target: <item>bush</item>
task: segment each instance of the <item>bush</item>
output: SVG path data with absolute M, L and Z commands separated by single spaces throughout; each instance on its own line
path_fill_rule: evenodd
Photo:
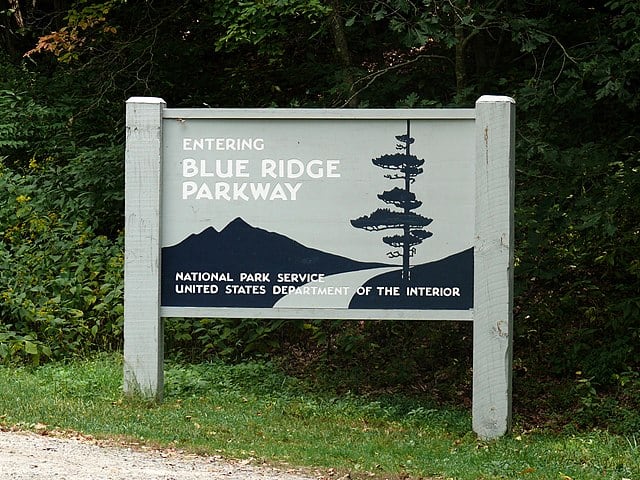
M 43 356 L 54 358 L 85 354 L 91 351 L 120 347 L 123 322 L 123 236 L 118 234 L 114 239 L 95 234 L 88 202 L 65 183 L 70 176 L 65 168 L 39 164 L 33 159 L 29 172 L 19 175 L 0 163 L 0 226 L 0 319 L 0 361 L 6 362 L 22 359 L 30 359 L 37 364 Z

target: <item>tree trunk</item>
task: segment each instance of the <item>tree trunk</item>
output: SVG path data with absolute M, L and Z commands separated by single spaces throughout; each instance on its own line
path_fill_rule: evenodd
M 456 44 L 455 47 L 455 65 L 456 87 L 456 94 L 461 95 L 466 84 L 466 75 L 465 52 L 467 41 L 464 35 L 464 26 L 461 24 L 456 24 L 455 29 Z
M 19 46 L 20 42 L 16 35 L 16 31 L 25 27 L 24 17 L 19 0 L 8 0 L 8 6 L 13 11 L 11 15 L 2 15 L 3 19 L 1 28 L 2 32 L 2 43 L 5 51 L 12 57 L 19 57 L 22 53 Z
M 339 0 L 333 0 L 330 2 L 331 6 L 330 22 L 332 34 L 338 58 L 344 71 L 346 81 L 350 93 L 353 89 L 353 86 L 355 81 L 352 70 L 352 61 L 344 28 L 344 22 L 340 13 L 340 5 Z M 352 96 L 349 101 L 348 106 L 354 108 L 358 103 L 357 96 Z
M 405 283 L 410 282 L 410 259 L 411 255 L 410 234 L 410 229 L 409 225 L 405 224 L 403 230 L 404 235 L 403 248 L 403 263 L 402 278 Z M 405 151 L 406 155 L 410 156 L 410 120 L 407 120 L 406 125 L 406 133 L 407 141 Z M 405 189 L 408 195 L 410 192 L 411 179 L 408 167 L 406 168 L 405 177 Z M 409 214 L 410 210 L 409 205 L 405 205 L 404 210 L 405 215 Z
M 23 15 L 19 0 L 8 0 L 9 6 L 13 12 L 12 16 L 17 27 L 20 28 L 24 28 L 25 24 Z

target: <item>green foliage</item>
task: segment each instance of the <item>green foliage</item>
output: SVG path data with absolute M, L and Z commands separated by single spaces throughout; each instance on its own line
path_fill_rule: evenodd
M 105 125 L 90 119 L 87 100 L 74 98 L 80 91 L 72 88 L 83 80 L 60 76 L 51 78 L 4 60 L 0 76 L 0 116 L 4 119 L 0 129 L 0 308 L 0 362 L 26 361 L 38 363 L 46 359 L 80 355 L 99 349 L 116 348 L 121 345 L 122 313 L 122 147 L 113 136 L 94 132 Z
M 165 320 L 165 337 L 168 350 L 175 352 L 184 359 L 197 362 L 205 358 L 222 358 L 236 361 L 278 351 L 283 338 L 293 338 L 292 332 L 298 328 L 301 323 L 282 320 L 248 319 L 222 319 L 200 318 L 193 319 L 177 318 L 170 318 Z
M 266 1 L 249 1 L 240 3 L 232 1 L 218 2 L 211 6 L 210 14 L 214 24 L 222 27 L 225 31 L 215 42 L 216 50 L 234 51 L 243 44 L 253 45 L 257 46 L 260 52 L 269 56 L 281 56 L 285 54 L 284 44 L 286 40 L 292 33 L 292 26 L 300 22 L 306 27 L 315 24 L 320 28 L 322 22 L 330 12 L 330 8 L 318 0 L 270 0 Z M 309 39 L 319 32 L 311 30 L 304 38 Z
M 33 160 L 31 173 L 16 174 L 0 163 L 0 226 L 0 255 L 3 259 L 0 269 L 0 316 L 3 320 L 0 330 L 0 360 L 7 361 L 26 357 L 37 363 L 43 356 L 57 358 L 73 355 L 82 355 L 98 349 L 109 349 L 119 346 L 123 320 L 122 299 L 122 269 L 123 265 L 122 236 L 112 240 L 94 233 L 87 220 L 91 213 L 81 198 L 69 196 L 59 182 L 65 183 L 66 170 L 56 167 L 40 166 Z
M 509 2 L 339 0 L 330 2 L 293 0 L 198 2 L 64 1 L 69 10 L 53 12 L 51 3 L 36 2 L 42 16 L 21 1 L 25 26 L 17 30 L 12 11 L 3 18 L 7 54 L 0 57 L 0 157 L 4 157 L 0 194 L 0 357 L 33 361 L 119 346 L 121 325 L 123 103 L 127 96 L 146 94 L 163 97 L 170 106 L 198 107 L 317 106 L 410 107 L 471 106 L 479 94 L 506 93 L 517 100 L 516 209 L 516 382 L 537 393 L 549 408 L 575 415 L 583 426 L 607 424 L 607 414 L 617 429 L 633 429 L 633 420 L 616 418 L 614 410 L 631 411 L 638 406 L 637 382 L 616 379 L 637 374 L 640 364 L 640 231 L 640 127 L 637 120 L 640 103 L 640 6 L 636 0 Z M 336 368 L 335 380 L 354 390 L 426 389 L 442 400 L 465 399 L 469 390 L 469 326 L 405 323 L 190 319 L 170 319 L 165 327 L 169 355 L 191 360 L 219 357 L 236 360 L 275 354 L 307 372 Z M 36 47 L 38 38 L 46 40 L 41 51 L 22 61 L 22 52 Z M 553 400 L 542 386 L 565 383 Z M 524 393 L 516 398 L 516 408 L 532 411 Z M 344 32 L 347 44 L 337 47 L 336 32 Z M 68 61 L 62 63 L 46 56 L 49 50 Z M 357 377 L 370 379 L 367 385 L 358 384 Z
M 611 378 L 614 387 L 600 384 L 595 377 L 585 378 L 580 371 L 576 372 L 576 380 L 575 389 L 579 402 L 575 419 L 576 423 L 581 426 L 600 425 L 605 426 L 612 431 L 621 432 L 627 434 L 635 434 L 640 432 L 640 419 L 637 414 L 640 403 L 640 376 L 637 371 L 629 369 L 619 374 L 614 374 Z
M 36 365 L 40 363 L 42 357 L 51 357 L 51 350 L 48 346 L 37 340 L 30 334 L 24 335 L 12 330 L 13 325 L 8 325 L 0 324 L 0 363 L 7 363 L 15 359 L 30 360 L 32 364 Z
M 50 150 L 51 143 L 41 141 L 45 138 L 50 140 L 65 134 L 68 110 L 64 105 L 50 106 L 42 103 L 27 92 L 17 93 L 11 90 L 0 90 L 0 112 L 2 112 L 2 119 L 0 123 L 0 150 L 9 163 L 24 164 L 28 159 L 38 156 L 55 154 L 56 152 Z
M 597 377 L 598 382 L 609 382 L 612 374 L 637 365 L 640 328 L 638 321 L 638 277 L 636 262 L 640 247 L 637 231 L 638 203 L 633 200 L 640 192 L 638 141 L 638 128 L 633 119 L 637 114 L 634 99 L 609 91 L 607 72 L 621 64 L 634 47 L 610 36 L 602 36 L 589 43 L 579 44 L 580 37 L 574 38 L 577 46 L 558 50 L 556 55 L 547 59 L 547 68 L 556 73 L 553 79 L 545 80 L 544 71 L 537 83 L 530 83 L 522 88 L 518 101 L 523 120 L 520 124 L 521 140 L 518 145 L 518 201 L 516 218 L 518 223 L 517 270 L 521 331 L 528 331 L 526 344 L 531 350 L 543 348 L 557 353 L 547 358 L 539 358 L 541 364 L 565 375 L 579 369 Z M 592 24 L 616 24 L 621 18 L 617 15 L 610 17 L 583 11 L 584 20 Z M 625 72 L 621 84 L 633 84 L 639 72 L 636 64 L 635 72 Z M 578 128 L 568 128 L 569 122 L 578 122 Z M 532 336 L 538 340 L 538 345 L 528 344 Z M 564 41 L 558 32 L 558 41 Z
M 349 391 L 360 394 L 375 392 L 396 393 L 409 392 L 438 402 L 454 404 L 468 404 L 470 400 L 472 339 L 472 325 L 464 323 L 399 321 L 369 321 L 363 322 L 338 321 L 334 322 L 319 322 L 313 326 L 313 340 L 324 348 L 311 360 L 299 357 L 296 367 L 316 377 L 318 382 L 327 388 L 336 388 L 341 392 Z

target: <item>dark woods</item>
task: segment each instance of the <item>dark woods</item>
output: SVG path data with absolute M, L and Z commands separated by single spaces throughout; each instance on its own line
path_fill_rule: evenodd
M 575 412 L 579 422 L 600 423 L 608 412 L 637 408 L 639 399 L 638 360 L 640 356 L 640 199 L 640 6 L 636 0 L 527 2 L 438 0 L 404 1 L 297 0 L 233 1 L 5 1 L 0 4 L 0 259 L 0 361 L 41 361 L 120 347 L 122 324 L 122 272 L 124 100 L 133 95 L 159 96 L 171 107 L 470 107 L 482 93 L 514 96 L 517 102 L 515 410 L 527 411 L 529 398 L 538 398 L 535 408 Z M 413 388 L 424 382 L 443 399 L 456 397 L 442 385 L 465 385 L 469 378 L 470 326 L 422 323 L 238 321 L 204 320 L 166 322 L 169 354 L 197 361 L 216 356 L 238 359 L 252 354 L 289 355 L 293 364 L 307 365 L 313 359 L 331 363 L 370 379 L 366 389 Z M 637 429 L 624 414 L 616 414 L 618 429 Z M 560 384 L 563 395 L 551 396 L 550 385 Z

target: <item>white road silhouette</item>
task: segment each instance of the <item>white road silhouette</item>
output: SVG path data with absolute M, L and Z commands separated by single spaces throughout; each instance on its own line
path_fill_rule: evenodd
M 323 281 L 311 282 L 304 285 L 316 289 L 327 289 L 335 294 L 298 294 L 292 293 L 285 296 L 278 301 L 274 306 L 278 308 L 338 308 L 347 309 L 358 287 L 363 285 L 370 279 L 379 275 L 393 271 L 400 270 L 402 267 L 385 267 L 341 273 L 324 277 Z

